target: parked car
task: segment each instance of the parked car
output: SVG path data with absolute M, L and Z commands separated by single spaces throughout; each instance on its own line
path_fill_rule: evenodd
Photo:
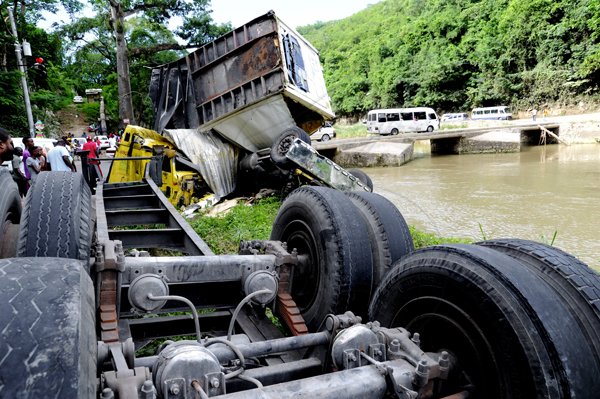
M 321 127 L 314 133 L 310 136 L 311 140 L 321 141 L 324 142 L 328 141 L 331 139 L 336 137 L 336 133 L 335 130 L 330 122 L 325 122 L 325 124 Z
M 78 95 L 74 97 L 73 100 L 74 103 L 83 103 L 84 101 L 82 96 L 81 96 Z
M 104 150 L 110 147 L 110 144 L 107 136 L 101 135 L 103 136 L 97 136 L 94 140 L 97 138 L 100 142 L 100 149 L 103 150 Z

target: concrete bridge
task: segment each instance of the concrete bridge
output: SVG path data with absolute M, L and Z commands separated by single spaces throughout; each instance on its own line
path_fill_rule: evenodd
M 480 153 L 519 152 L 522 145 L 539 145 L 545 129 L 553 133 L 558 138 L 561 134 L 561 122 L 556 120 L 548 121 L 486 121 L 487 125 L 467 128 L 441 130 L 432 132 L 414 133 L 403 133 L 393 136 L 373 136 L 358 138 L 333 140 L 323 143 L 313 143 L 313 147 L 342 166 L 356 166 L 360 167 L 379 166 L 398 166 L 411 160 L 413 152 L 414 144 L 417 140 L 430 140 L 432 154 L 457 154 Z M 557 138 L 547 135 L 546 144 L 558 144 Z M 595 121 L 596 127 L 599 121 Z

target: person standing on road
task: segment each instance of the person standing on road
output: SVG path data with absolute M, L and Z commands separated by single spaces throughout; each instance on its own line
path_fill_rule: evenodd
M 28 169 L 26 166 L 27 159 L 31 156 L 31 151 L 34 146 L 34 143 L 33 138 L 29 137 L 24 137 L 22 140 L 24 147 L 22 161 L 25 166 L 25 175 L 27 182 L 28 187 L 29 185 L 29 181 L 31 177 Z
M 30 184 L 32 185 L 41 171 L 40 156 L 42 152 L 42 148 L 38 146 L 34 146 L 31 151 L 31 156 L 27 158 L 26 165 L 27 168 L 31 177 L 30 180 Z
M 68 151 L 65 147 L 65 142 L 61 137 L 57 142 L 55 147 L 48 152 L 47 157 L 47 162 L 50 166 L 50 170 L 55 171 L 69 171 L 76 172 L 76 168 L 71 157 L 70 156 Z
M 99 166 L 100 162 L 97 158 L 98 152 L 98 148 L 95 142 L 89 136 L 86 142 L 81 149 L 88 152 L 87 157 L 87 163 L 89 180 L 88 183 L 92 192 L 94 192 L 97 184 L 97 180 L 102 176 L 102 172 Z
M 12 161 L 14 152 L 14 148 L 10 134 L 6 129 L 0 128 L 0 158 L 2 162 L 7 161 Z
M 17 184 L 19 191 L 19 193 L 22 198 L 26 196 L 28 183 L 24 170 L 26 169 L 22 161 L 23 149 L 20 147 L 14 147 L 14 154 L 12 162 L 12 173 L 13 179 Z
M 535 121 L 536 121 L 537 111 L 536 107 L 535 109 L 534 107 L 531 111 L 532 120 Z

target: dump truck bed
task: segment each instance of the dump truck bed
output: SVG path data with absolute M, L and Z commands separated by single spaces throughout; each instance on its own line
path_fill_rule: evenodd
M 279 134 L 288 128 L 298 126 L 309 133 L 315 130 L 325 121 L 334 117 L 325 85 L 318 53 L 305 39 L 278 19 L 273 12 L 269 12 L 232 31 L 177 61 L 153 70 L 150 92 L 156 111 L 155 131 L 161 132 L 165 129 L 195 129 L 202 132 L 213 129 L 233 143 L 251 152 L 270 147 Z

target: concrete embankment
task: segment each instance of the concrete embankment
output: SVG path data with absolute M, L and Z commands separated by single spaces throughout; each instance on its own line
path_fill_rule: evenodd
M 376 142 L 340 151 L 337 152 L 333 159 L 337 164 L 345 166 L 373 167 L 378 166 L 399 166 L 411 160 L 413 155 L 414 143 L 396 143 L 392 142 L 384 143 Z

